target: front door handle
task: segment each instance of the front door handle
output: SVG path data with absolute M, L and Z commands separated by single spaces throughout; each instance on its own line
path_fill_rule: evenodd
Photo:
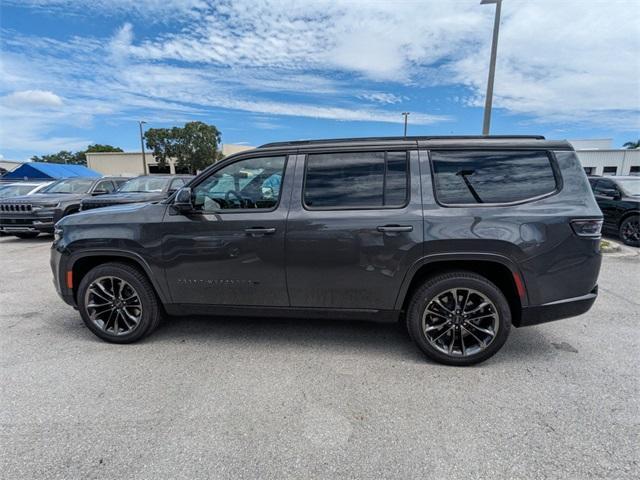
M 378 226 L 377 229 L 380 232 L 386 233 L 391 232 L 409 232 L 413 231 L 413 226 L 409 225 L 386 225 L 382 226 Z
M 267 228 L 263 227 L 251 227 L 245 229 L 245 233 L 249 235 L 262 235 L 273 234 L 276 232 L 276 228 L 274 227 Z

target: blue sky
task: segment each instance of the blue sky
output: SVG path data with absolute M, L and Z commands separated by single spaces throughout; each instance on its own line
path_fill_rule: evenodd
M 409 134 L 480 134 L 494 7 L 479 4 L 479 0 L 365 1 L 309 0 L 305 1 L 111 0 L 3 0 L 1 20 L 0 156 L 21 160 L 37 154 L 80 149 L 91 143 L 108 143 L 129 150 L 139 150 L 137 119 L 147 120 L 149 127 L 171 126 L 194 120 L 215 124 L 223 133 L 223 142 L 255 145 L 276 140 L 402 134 L 402 111 L 410 111 Z M 635 0 L 504 0 L 496 82 L 492 134 L 543 134 L 552 138 L 613 138 L 616 146 L 640 136 L 640 28 Z

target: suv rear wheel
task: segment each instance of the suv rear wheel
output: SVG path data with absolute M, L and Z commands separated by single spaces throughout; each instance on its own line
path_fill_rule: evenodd
M 640 247 L 640 216 L 636 215 L 632 215 L 624 220 L 620 225 L 619 234 L 620 238 L 625 244 L 636 247 Z
M 483 276 L 471 272 L 456 271 L 438 275 L 428 280 L 413 294 L 407 313 L 407 325 L 410 336 L 423 352 L 430 358 L 441 363 L 461 366 L 479 363 L 494 355 L 504 344 L 509 334 L 511 323 L 511 312 L 504 294 L 491 282 Z
M 78 304 L 81 315 L 86 326 L 95 334 L 102 339 L 114 343 L 129 343 L 134 342 L 155 330 L 161 318 L 161 308 L 153 287 L 147 278 L 137 269 L 123 263 L 107 263 L 94 268 L 86 274 L 79 285 L 78 294 Z

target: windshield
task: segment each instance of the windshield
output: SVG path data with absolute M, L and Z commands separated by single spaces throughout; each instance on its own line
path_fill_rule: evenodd
M 640 178 L 635 179 L 618 179 L 616 180 L 619 186 L 623 189 L 626 194 L 633 196 L 640 196 Z
M 0 187 L 0 198 L 5 198 L 17 196 L 26 195 L 37 186 L 35 185 L 12 185 Z
M 91 179 L 79 179 L 67 179 L 61 180 L 42 190 L 38 193 L 43 193 L 78 194 L 87 193 L 95 181 Z
M 123 192 L 160 192 L 164 191 L 171 178 L 161 177 L 139 177 L 128 181 L 117 190 L 118 193 Z

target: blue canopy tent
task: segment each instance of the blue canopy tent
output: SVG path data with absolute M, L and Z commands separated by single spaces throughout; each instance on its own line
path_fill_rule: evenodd
M 76 177 L 89 177 L 96 178 L 102 175 L 95 171 L 80 165 L 61 164 L 37 162 L 27 162 L 2 176 L 2 180 L 55 180 L 63 178 Z

